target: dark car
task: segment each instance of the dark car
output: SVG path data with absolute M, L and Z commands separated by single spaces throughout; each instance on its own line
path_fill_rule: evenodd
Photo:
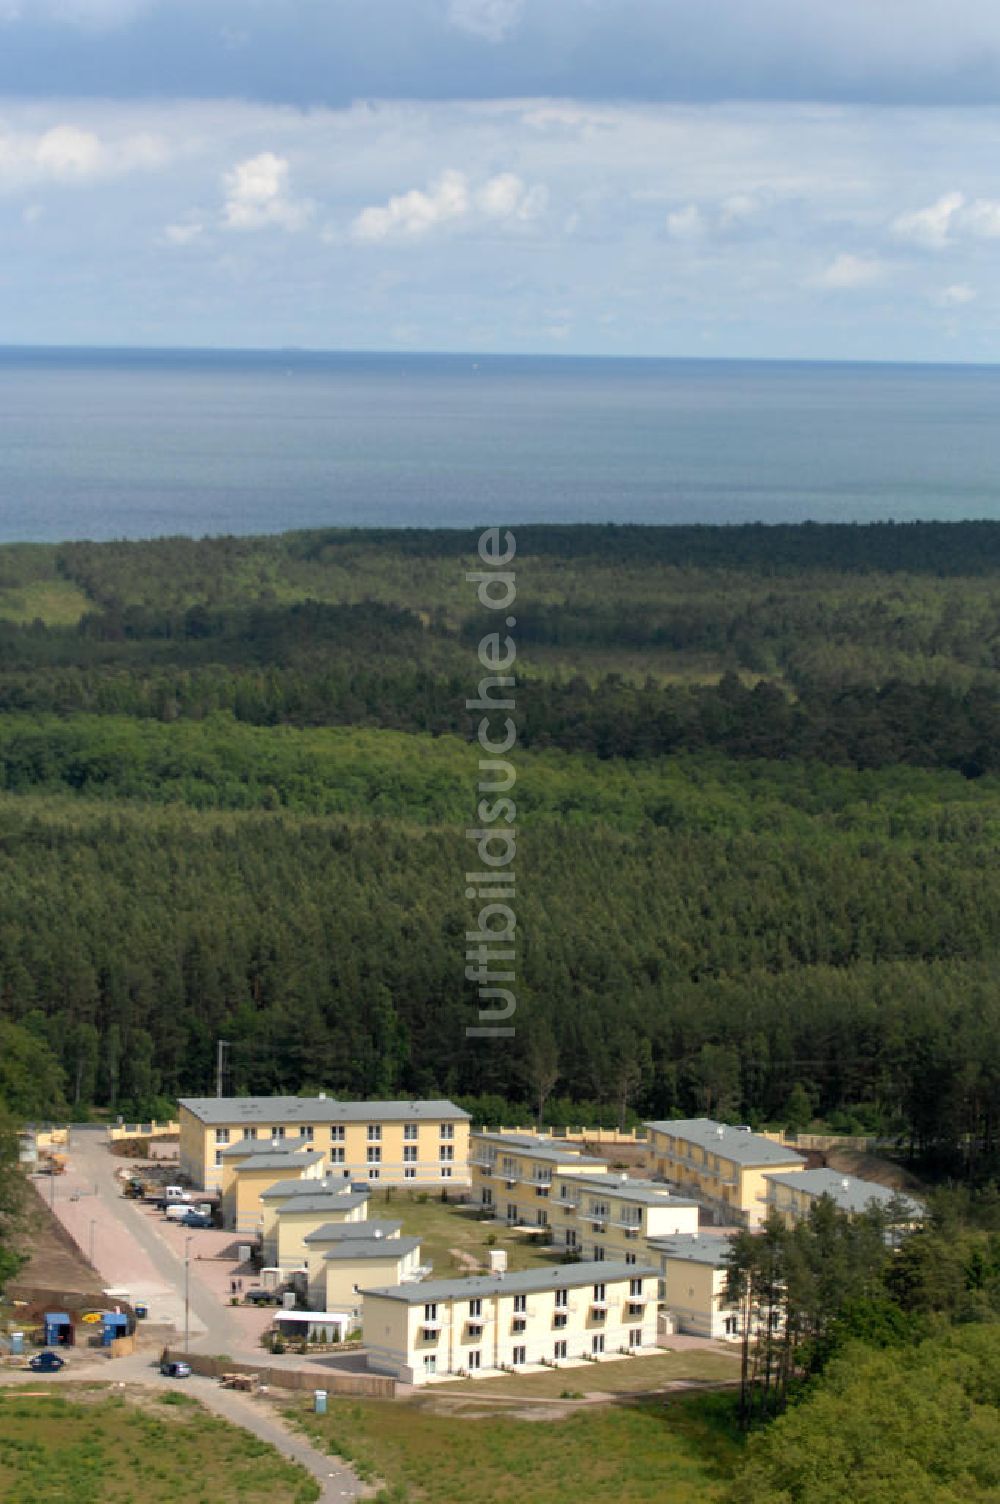
M 45 1350 L 33 1356 L 29 1362 L 29 1368 L 35 1372 L 55 1372 L 62 1369 L 65 1365 L 65 1360 L 58 1354 L 50 1350 Z
M 185 1215 L 176 1219 L 182 1226 L 197 1228 L 212 1228 L 212 1219 L 210 1214 L 207 1215 L 193 1210 Z
M 174 1378 L 185 1378 L 190 1376 L 192 1371 L 189 1364 L 181 1360 L 163 1361 L 160 1366 L 161 1375 Z
M 275 1292 L 259 1287 L 254 1287 L 244 1292 L 244 1300 L 248 1303 L 259 1305 L 277 1304 L 280 1299 L 279 1295 Z

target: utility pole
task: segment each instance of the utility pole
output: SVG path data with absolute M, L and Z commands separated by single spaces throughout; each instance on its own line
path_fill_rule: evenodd
M 96 1221 L 91 1218 L 90 1225 L 89 1254 L 89 1262 L 94 1266 L 95 1244 L 95 1235 Z
M 216 1090 L 216 1097 L 220 1099 L 223 1095 L 223 1086 L 225 1074 L 225 1052 L 229 1049 L 230 1045 L 228 1041 L 219 1038 L 217 1045 Z
M 185 1269 L 184 1302 L 185 1306 L 184 1315 L 184 1350 L 186 1354 L 189 1350 L 189 1287 L 190 1245 L 193 1235 L 189 1235 L 185 1240 L 185 1248 L 184 1261 Z

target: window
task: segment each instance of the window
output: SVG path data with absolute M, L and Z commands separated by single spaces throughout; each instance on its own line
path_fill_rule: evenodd
M 592 1256 L 594 1261 L 605 1261 L 605 1251 L 601 1245 L 594 1244 Z
M 342 1165 L 345 1161 L 345 1149 L 342 1147 L 332 1147 L 330 1151 L 330 1161 L 332 1165 Z
M 548 1227 L 548 1217 L 547 1212 L 543 1209 L 537 1209 L 536 1214 L 536 1225 L 540 1227 Z
M 567 1249 L 576 1249 L 578 1241 L 577 1237 L 577 1233 L 575 1229 L 566 1229 L 565 1240 Z
M 481 1317 L 482 1313 L 482 1302 L 481 1298 L 475 1298 L 470 1300 L 469 1305 L 469 1313 L 470 1317 L 477 1318 Z
M 523 1294 L 514 1296 L 514 1312 L 520 1314 L 526 1313 L 527 1307 L 527 1297 Z
M 568 1318 L 566 1312 L 556 1312 L 554 1319 L 554 1326 L 557 1328 L 566 1328 Z
M 368 1143 L 381 1141 L 382 1135 L 382 1129 L 381 1124 L 367 1124 L 367 1139 Z
M 568 1309 L 568 1289 L 560 1289 L 555 1291 L 554 1296 L 554 1302 L 556 1309 Z
M 627 1308 L 627 1319 L 641 1319 L 644 1313 L 644 1306 L 640 1303 L 630 1303 Z
M 228 1144 L 230 1140 L 230 1130 L 227 1128 L 215 1128 L 215 1142 L 218 1144 Z
M 416 1170 L 412 1166 L 404 1168 L 404 1179 L 409 1179 L 411 1180 L 416 1178 Z
M 567 1342 L 564 1340 L 557 1340 L 554 1344 L 554 1350 L 553 1355 L 555 1360 L 564 1359 L 567 1357 Z
M 253 1127 L 244 1127 L 242 1130 L 242 1136 L 243 1140 L 256 1139 L 256 1129 Z
M 591 1343 L 591 1351 L 593 1355 L 602 1354 L 605 1350 L 605 1338 L 603 1333 L 597 1333 L 592 1336 Z
M 425 1354 L 423 1358 L 423 1365 L 425 1374 L 429 1375 L 436 1374 L 437 1368 L 437 1359 L 436 1354 Z
M 523 1346 L 515 1346 L 512 1351 L 512 1364 L 515 1366 L 524 1365 L 526 1362 L 526 1348 Z
M 441 1179 L 447 1179 L 452 1178 L 452 1168 L 447 1166 L 442 1166 L 440 1171 Z
M 450 1145 L 441 1145 L 439 1152 L 439 1160 L 443 1162 L 453 1162 L 454 1158 L 454 1147 Z
M 643 1293 L 643 1281 L 641 1277 L 630 1279 L 629 1291 L 630 1297 L 641 1297 Z
M 214 1161 L 216 1167 L 221 1167 L 223 1163 L 223 1158 L 222 1151 L 217 1149 L 215 1152 Z
M 506 1209 L 506 1219 L 509 1225 L 517 1222 L 517 1208 L 515 1204 L 508 1203 Z
M 476 1370 L 481 1369 L 482 1355 L 480 1349 L 470 1349 L 468 1353 L 468 1366 L 470 1370 Z
M 633 1265 L 636 1263 L 637 1259 L 635 1252 L 626 1252 L 625 1257 L 625 1263 L 628 1265 Z
M 455 1135 L 454 1125 L 450 1123 L 442 1123 L 440 1126 L 440 1139 L 453 1140 Z
M 730 1316 L 725 1318 L 724 1328 L 726 1336 L 735 1336 L 739 1334 L 739 1321 L 737 1316 Z
M 493 1193 L 491 1189 L 485 1188 L 482 1192 L 482 1205 L 488 1207 L 493 1205 Z
M 342 1123 L 330 1126 L 330 1136 L 331 1142 L 338 1142 L 343 1143 L 345 1140 L 345 1127 Z
M 271 1138 L 280 1140 L 285 1138 L 285 1126 L 273 1126 L 271 1129 Z
M 606 1285 L 603 1283 L 596 1283 L 593 1287 L 593 1300 L 595 1304 L 604 1304 L 606 1300 Z
M 367 1151 L 367 1162 L 370 1164 L 380 1164 L 382 1159 L 382 1153 L 381 1146 L 377 1145 L 369 1145 Z
M 516 1334 L 520 1334 L 526 1332 L 526 1319 L 523 1317 L 514 1317 L 512 1324 L 512 1331 Z
M 368 1168 L 368 1176 L 369 1180 L 376 1180 L 380 1178 L 380 1171 L 377 1167 Z
M 633 1328 L 629 1330 L 629 1344 L 630 1348 L 639 1348 L 642 1344 L 642 1332 L 641 1328 Z
M 404 1131 L 403 1136 L 405 1141 L 415 1141 L 418 1139 L 419 1125 L 413 1122 L 404 1124 Z
M 416 1146 L 405 1145 L 403 1149 L 403 1157 L 404 1163 L 411 1163 L 416 1161 L 418 1156 L 418 1151 Z
M 424 1306 L 424 1321 L 432 1323 L 437 1321 L 437 1316 L 438 1308 L 436 1303 L 426 1303 Z
M 311 1125 L 303 1125 L 300 1130 L 300 1136 L 308 1141 L 312 1141 L 314 1138 L 314 1127 Z

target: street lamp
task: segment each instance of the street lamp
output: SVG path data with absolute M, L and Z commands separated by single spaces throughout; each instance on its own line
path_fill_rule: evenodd
M 189 1250 L 193 1235 L 189 1235 L 185 1240 L 184 1263 L 185 1268 L 184 1297 L 185 1310 L 184 1315 L 184 1350 L 186 1354 L 189 1349 L 189 1278 L 190 1256 Z

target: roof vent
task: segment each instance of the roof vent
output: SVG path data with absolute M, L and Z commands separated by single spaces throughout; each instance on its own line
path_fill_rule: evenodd
M 376 1239 L 380 1239 L 384 1236 L 382 1228 L 375 1228 L 373 1234 Z
M 841 1184 L 841 1188 L 845 1191 L 849 1189 L 850 1183 L 848 1177 L 842 1177 L 840 1184 Z
M 716 1128 L 716 1136 L 720 1139 L 724 1137 L 724 1126 L 720 1124 Z

